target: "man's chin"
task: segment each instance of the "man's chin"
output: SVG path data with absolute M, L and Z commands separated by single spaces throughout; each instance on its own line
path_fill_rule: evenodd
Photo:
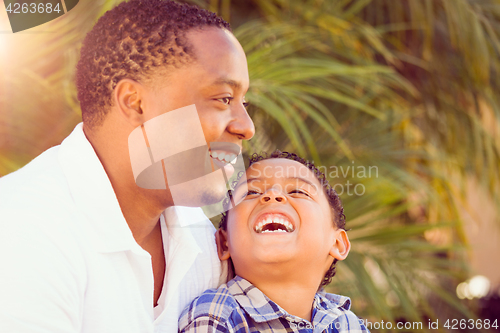
M 215 172 L 183 183 L 172 186 L 170 186 L 170 190 L 174 204 L 177 206 L 200 207 L 221 203 L 227 194 L 226 181 L 230 176 L 224 177 L 222 170 L 220 169 Z M 231 166 L 229 171 L 234 172 L 234 168 Z

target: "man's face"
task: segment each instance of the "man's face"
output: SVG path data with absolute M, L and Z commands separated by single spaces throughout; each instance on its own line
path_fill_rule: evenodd
M 309 269 L 321 277 L 332 263 L 333 259 L 329 254 L 335 243 L 336 234 L 338 230 L 333 223 L 331 209 L 323 189 L 317 178 L 307 167 L 296 161 L 278 158 L 264 160 L 253 164 L 246 172 L 248 193 L 237 185 L 233 196 L 238 200 L 243 199 L 237 206 L 229 211 L 227 217 L 227 245 L 237 274 L 244 277 L 252 275 L 255 270 L 264 269 L 270 265 L 288 263 L 299 269 Z
M 193 49 L 195 59 L 179 68 L 167 68 L 168 75 L 155 77 L 145 88 L 144 95 L 141 105 L 146 121 L 170 111 L 195 104 L 205 139 L 208 144 L 215 142 L 228 142 L 234 145 L 218 145 L 226 148 L 214 148 L 210 153 L 213 163 L 222 168 L 235 158 L 240 152 L 243 140 L 249 140 L 254 134 L 255 130 L 254 125 L 245 108 L 245 95 L 249 86 L 249 79 L 246 59 L 243 49 L 234 36 L 228 31 L 217 28 L 209 28 L 205 30 L 195 30 L 188 32 L 186 37 Z M 196 189 L 199 195 L 206 196 L 222 197 L 225 192 L 225 185 L 219 182 L 215 185 L 209 181 L 204 189 Z M 196 202 L 195 198 L 185 197 L 186 201 Z M 187 139 L 189 138 L 189 129 L 186 129 Z

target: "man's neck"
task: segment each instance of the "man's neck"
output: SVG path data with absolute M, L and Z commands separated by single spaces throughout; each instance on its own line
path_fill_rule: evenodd
M 131 167 L 130 157 L 128 151 L 128 145 L 127 134 L 117 130 L 100 128 L 97 130 L 89 130 L 84 126 L 84 132 L 95 151 L 110 181 L 125 219 L 137 243 L 142 246 L 149 242 L 148 239 L 155 231 L 159 224 L 159 218 L 162 213 L 169 205 L 169 201 L 165 199 L 165 190 L 148 190 L 140 188 L 136 185 Z
M 103 125 L 97 129 L 90 130 L 84 126 L 84 133 L 94 149 L 110 181 L 124 217 L 131 231 L 136 242 L 151 255 L 153 275 L 154 279 L 153 305 L 157 305 L 162 290 L 166 267 L 162 237 L 161 233 L 160 216 L 172 201 L 169 197 L 169 190 L 146 190 L 137 186 L 133 175 L 129 153 L 128 137 L 132 129 L 127 127 L 129 125 L 118 117 L 112 111 L 106 118 Z
M 166 207 L 162 206 L 151 198 L 147 196 L 146 197 L 142 191 L 136 191 L 133 187 L 125 186 L 121 186 L 121 184 L 116 182 L 111 182 L 124 217 L 137 243 L 144 248 L 144 245 L 149 242 L 149 238 L 159 227 L 160 216 Z

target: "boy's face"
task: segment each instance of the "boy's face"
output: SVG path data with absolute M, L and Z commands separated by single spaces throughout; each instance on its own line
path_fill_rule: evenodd
M 231 256 L 237 274 L 245 278 L 254 271 L 269 264 L 290 264 L 297 269 L 315 270 L 321 278 L 331 264 L 334 258 L 341 260 L 345 258 L 349 249 L 349 242 L 344 230 L 336 228 L 332 219 L 332 212 L 322 186 L 314 174 L 307 167 L 296 161 L 278 158 L 264 160 L 253 164 L 247 171 L 248 193 L 237 187 L 233 195 L 238 199 L 245 197 L 237 206 L 228 212 L 227 232 L 222 232 L 228 252 L 220 251 L 221 259 L 227 259 L 227 255 Z

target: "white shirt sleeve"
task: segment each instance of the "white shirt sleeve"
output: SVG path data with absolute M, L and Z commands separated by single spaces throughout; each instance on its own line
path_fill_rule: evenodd
M 76 249 L 75 241 L 67 237 L 67 221 L 47 220 L 47 214 L 43 214 L 45 220 L 36 220 L 41 217 L 33 211 L 26 215 L 19 209 L 12 209 L 1 207 L 0 213 L 0 333 L 72 333 L 81 331 L 82 320 L 83 298 L 85 287 L 85 274 L 82 268 L 83 259 Z M 26 210 L 31 210 L 27 204 Z

